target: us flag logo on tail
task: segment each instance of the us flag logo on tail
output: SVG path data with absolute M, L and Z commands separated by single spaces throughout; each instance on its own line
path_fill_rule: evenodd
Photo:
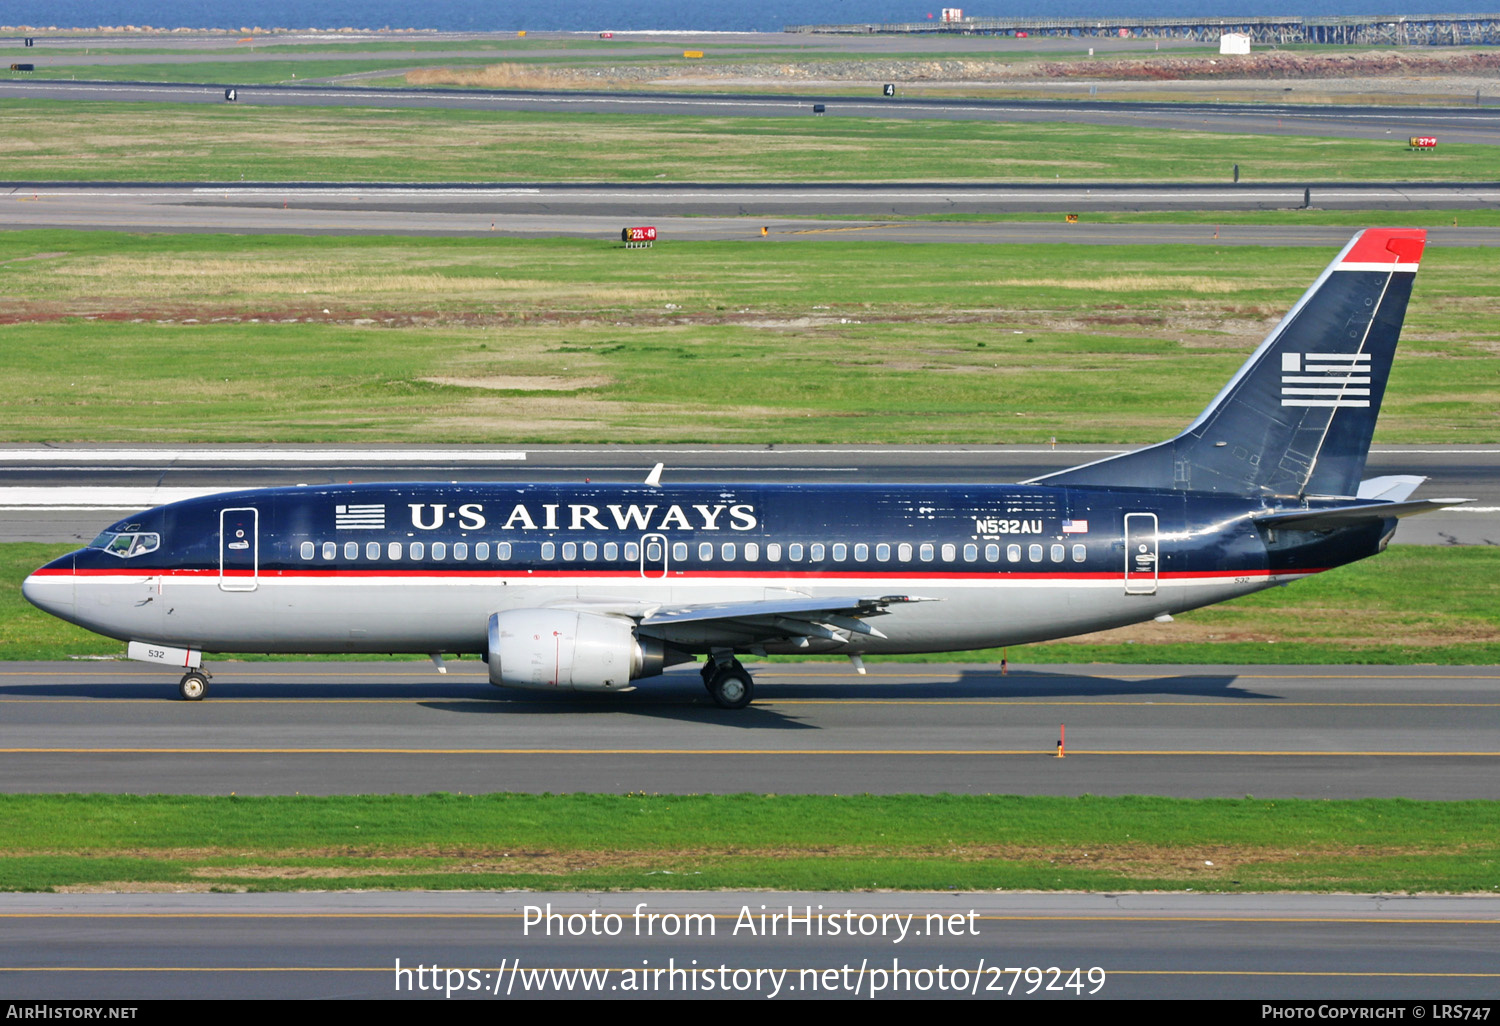
M 1371 358 L 1369 353 L 1336 354 L 1314 353 L 1284 353 L 1282 357 L 1281 407 L 1353 407 L 1366 408 L 1370 406 Z
M 385 504 L 380 504 L 336 505 L 336 530 L 385 530 Z

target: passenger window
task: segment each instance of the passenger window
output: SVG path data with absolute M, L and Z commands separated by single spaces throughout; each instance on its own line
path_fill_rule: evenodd
M 1007 546 L 1007 560 L 1010 562 L 1019 562 L 1021 559 L 1021 546 L 1018 544 L 1011 544 Z
M 978 547 L 974 544 L 965 544 L 963 552 L 965 561 L 972 562 L 978 560 Z
M 433 542 L 431 548 L 431 555 L 434 560 L 445 560 L 447 553 L 447 548 L 446 543 L 440 542 Z
M 887 543 L 881 543 L 876 545 L 876 558 L 880 561 L 889 561 L 891 554 L 891 546 Z
M 316 553 L 316 547 L 314 543 L 310 541 L 301 542 L 300 550 L 301 558 L 305 560 L 309 560 L 313 559 Z
M 390 542 L 387 548 L 388 558 L 394 561 L 401 560 L 403 545 L 399 542 Z
M 721 545 L 721 557 L 727 561 L 731 561 L 735 559 L 736 551 L 736 545 L 732 542 L 726 542 Z
M 942 547 L 942 559 L 946 562 L 951 562 L 955 560 L 956 556 L 956 546 L 951 543 L 945 543 Z
M 465 542 L 458 542 L 453 544 L 453 558 L 456 560 L 466 560 L 468 555 L 468 544 Z
M 567 542 L 562 545 L 562 553 L 563 559 L 569 561 L 576 560 L 577 556 L 577 544 L 573 542 Z
M 810 546 L 810 560 L 816 562 L 822 562 L 825 558 L 826 547 L 821 543 L 815 543 Z
M 512 554 L 511 544 L 507 542 L 502 542 L 496 544 L 496 558 L 502 561 L 506 561 L 510 559 Z
M 475 544 L 475 559 L 479 561 L 488 561 L 490 554 L 490 543 L 486 542 L 480 542 Z
M 322 546 L 322 558 L 326 561 L 330 561 L 336 558 L 337 554 L 337 545 L 333 542 L 325 542 Z
M 594 542 L 585 542 L 583 545 L 583 558 L 588 561 L 593 561 L 597 559 L 598 555 L 598 545 Z
M 999 562 L 999 548 L 998 544 L 991 543 L 986 545 L 985 550 L 985 559 L 989 562 Z
M 635 562 L 639 560 L 639 545 L 635 542 L 626 542 L 624 548 L 624 559 L 628 562 Z
M 868 560 L 869 554 L 869 548 L 867 544 L 863 543 L 857 543 L 854 547 L 854 557 L 856 561 L 864 562 Z
M 1040 562 L 1043 554 L 1043 546 L 1039 544 L 1031 544 L 1028 549 L 1028 557 L 1031 562 Z
M 922 561 L 929 562 L 933 560 L 935 553 L 933 543 L 922 543 L 920 547 L 920 557 Z
M 744 548 L 744 558 L 748 561 L 757 561 L 759 557 L 759 544 L 754 542 L 746 542 Z
M 911 543 L 900 543 L 898 547 L 898 560 L 904 562 L 908 562 L 912 559 L 913 551 Z
M 1084 562 L 1086 559 L 1086 547 L 1083 543 L 1073 544 L 1072 551 L 1072 557 L 1075 562 Z
M 1061 562 L 1064 560 L 1065 548 L 1062 543 L 1057 543 L 1050 546 L 1050 559 L 1054 562 Z
M 698 548 L 698 557 L 700 561 L 712 561 L 714 545 L 709 542 L 701 542 Z
M 787 552 L 789 561 L 801 561 L 803 557 L 803 545 L 799 543 L 790 543 L 787 548 Z
M 782 547 L 780 543 L 767 543 L 767 561 L 778 562 L 782 559 Z
M 619 547 L 617 543 L 612 542 L 604 543 L 603 551 L 604 559 L 608 561 L 615 561 L 618 559 Z
M 674 560 L 680 562 L 685 561 L 688 557 L 688 545 L 684 542 L 674 542 L 672 548 L 672 556 Z
M 844 543 L 835 543 L 832 547 L 832 556 L 835 561 L 844 561 L 847 557 L 847 545 Z
M 551 560 L 555 558 L 556 548 L 555 543 L 548 541 L 541 544 L 541 558 L 545 560 Z M 434 547 L 435 551 L 439 547 L 435 543 Z
M 366 544 L 365 554 L 367 559 L 372 560 L 379 560 L 381 549 L 380 543 L 372 541 Z
M 351 561 L 357 559 L 359 554 L 359 546 L 357 542 L 349 541 L 344 545 L 344 558 Z
M 414 561 L 420 561 L 424 559 L 426 550 L 425 542 L 415 541 L 409 545 L 409 552 L 410 558 Z

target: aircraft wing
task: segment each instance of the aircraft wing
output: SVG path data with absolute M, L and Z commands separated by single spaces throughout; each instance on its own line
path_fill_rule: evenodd
M 882 639 L 886 635 L 865 620 L 888 613 L 891 605 L 935 600 L 908 595 L 852 596 L 794 597 L 721 603 L 687 603 L 613 608 L 615 603 L 563 603 L 568 607 L 628 616 L 636 620 L 640 634 L 679 644 L 750 644 L 771 639 L 815 638 L 846 642 L 858 634 Z
M 1365 503 L 1325 509 L 1270 511 L 1253 515 L 1252 519 L 1255 523 L 1271 527 L 1301 530 L 1319 530 L 1350 526 L 1371 519 L 1399 518 L 1426 513 L 1472 501 L 1459 498 Z
M 891 605 L 933 600 L 914 596 L 871 596 L 801 597 L 729 603 L 713 603 L 664 606 L 639 620 L 640 632 L 671 642 L 713 641 L 742 644 L 774 639 L 822 639 L 845 642 L 860 634 L 881 639 L 886 635 L 865 620 L 888 612 Z

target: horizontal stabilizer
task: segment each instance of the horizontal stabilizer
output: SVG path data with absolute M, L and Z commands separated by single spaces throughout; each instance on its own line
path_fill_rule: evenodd
M 1411 475 L 1395 475 L 1368 479 L 1360 482 L 1356 495 L 1358 499 L 1397 502 L 1405 500 L 1427 479 L 1423 476 Z
M 1324 509 L 1275 511 L 1255 515 L 1252 519 L 1258 525 L 1297 530 L 1327 530 L 1354 525 L 1374 519 L 1399 518 L 1431 512 L 1472 501 L 1461 497 L 1440 499 L 1369 503 Z

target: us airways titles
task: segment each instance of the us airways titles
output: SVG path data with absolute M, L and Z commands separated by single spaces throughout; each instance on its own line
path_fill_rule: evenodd
M 578 503 L 547 503 L 532 505 L 520 503 L 514 505 L 499 526 L 501 530 L 537 530 L 660 531 L 674 530 L 707 531 L 721 530 L 750 531 L 759 525 L 753 504 L 696 504 L 663 506 L 659 504 L 609 504 L 601 506 Z M 422 531 L 436 530 L 454 521 L 462 531 L 483 530 L 490 522 L 483 503 L 465 503 L 452 508 L 442 503 L 408 503 L 411 526 Z

